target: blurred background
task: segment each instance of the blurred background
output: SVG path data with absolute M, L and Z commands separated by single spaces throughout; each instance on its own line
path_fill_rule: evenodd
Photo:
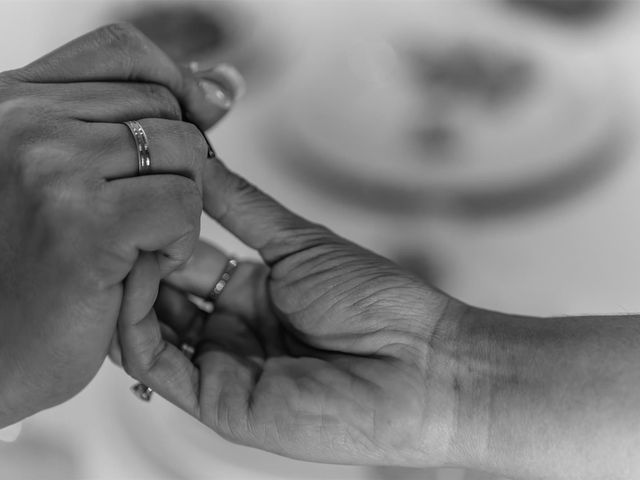
M 209 137 L 228 164 L 296 211 L 402 264 L 441 289 L 469 303 L 493 309 L 536 315 L 640 312 L 640 160 L 636 131 L 640 109 L 640 2 L 607 0 L 481 0 L 453 1 L 263 2 L 15 1 L 0 0 L 0 70 L 17 68 L 90 29 L 119 19 L 133 22 L 179 62 L 232 63 L 247 77 L 248 93 Z M 344 479 L 499 480 L 485 474 L 457 469 L 428 470 L 309 465 L 227 443 L 157 397 L 145 405 L 128 392 L 132 380 L 107 361 L 95 381 L 74 400 L 24 421 L 15 442 L 0 442 L 0 479 Z M 202 234 L 240 257 L 254 255 L 206 218 Z

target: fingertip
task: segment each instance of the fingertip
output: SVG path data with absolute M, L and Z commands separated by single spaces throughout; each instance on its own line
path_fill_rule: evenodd
M 211 69 L 204 70 L 195 74 L 202 79 L 219 85 L 228 95 L 233 103 L 239 101 L 245 94 L 247 89 L 245 80 L 241 73 L 233 65 L 226 63 L 221 63 Z
M 231 93 L 225 88 L 215 81 L 204 78 L 197 79 L 198 86 L 204 94 L 206 100 L 212 108 L 219 109 L 226 112 L 233 106 L 234 99 Z
M 246 90 L 246 83 L 243 77 L 237 69 L 231 65 L 224 63 L 211 68 L 201 69 L 197 62 L 191 62 L 186 68 L 185 76 L 189 77 L 189 83 L 195 94 L 191 105 L 186 105 L 188 111 L 184 114 L 205 131 L 218 122 L 231 110 L 233 106 L 244 94 Z

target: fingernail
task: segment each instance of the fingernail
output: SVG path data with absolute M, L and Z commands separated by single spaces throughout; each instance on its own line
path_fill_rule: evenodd
M 246 83 L 243 77 L 237 69 L 229 64 L 223 63 L 211 68 L 197 71 L 196 75 L 202 88 L 213 103 L 224 108 L 228 108 L 236 101 L 243 97 L 246 91 Z
M 232 94 L 234 101 L 236 101 L 243 97 L 246 92 L 246 81 L 240 72 L 233 66 L 227 63 L 221 63 L 215 67 L 209 72 L 202 72 L 201 75 L 205 78 L 213 80 L 218 80 L 222 85 L 227 87 Z
M 229 109 L 232 105 L 234 100 L 230 93 L 218 84 L 208 79 L 201 79 L 197 82 L 204 92 L 207 100 L 212 104 L 225 109 Z

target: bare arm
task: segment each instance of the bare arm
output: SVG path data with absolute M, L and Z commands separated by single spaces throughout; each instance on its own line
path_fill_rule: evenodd
M 469 307 L 443 344 L 443 362 L 449 363 L 459 394 L 457 421 L 459 428 L 454 443 L 462 455 L 468 455 L 463 464 L 517 478 L 572 479 L 619 479 L 640 478 L 640 348 L 640 316 L 537 318 L 507 315 Z

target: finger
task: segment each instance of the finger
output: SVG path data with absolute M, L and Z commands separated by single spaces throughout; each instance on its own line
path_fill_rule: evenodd
M 117 332 L 114 334 L 110 343 L 108 354 L 110 360 L 118 367 L 122 367 L 122 351 Z M 159 324 L 162 338 L 173 345 L 179 345 L 180 340 L 176 333 L 168 325 L 161 323 Z
M 154 83 L 120 82 L 79 82 L 75 83 L 22 84 L 18 87 L 21 94 L 35 96 L 65 112 L 70 117 L 89 122 L 103 122 L 118 123 L 139 118 L 162 118 L 174 120 L 182 120 L 183 115 L 179 101 L 167 87 Z M 225 80 L 223 76 L 216 73 L 214 85 L 222 85 Z M 220 70 L 224 72 L 234 72 L 233 68 L 222 65 Z M 198 80 L 205 91 L 211 90 L 207 83 Z M 220 118 L 214 117 L 210 126 Z M 230 109 L 233 102 L 227 99 Z M 228 90 L 234 87 L 223 87 Z M 233 92 L 233 99 L 237 98 Z M 212 96 L 216 92 L 211 91 Z
M 43 85 L 26 84 L 18 87 L 23 95 L 29 95 L 40 98 L 43 102 L 55 107 L 72 118 L 88 122 L 120 123 L 130 120 L 137 120 L 143 118 L 161 118 L 173 120 L 182 120 L 181 106 L 178 100 L 168 88 L 160 84 L 150 83 L 118 82 L 79 82 L 71 84 L 48 83 Z
M 240 261 L 223 291 L 216 300 L 216 308 L 231 311 L 247 318 L 255 318 L 266 303 L 264 296 L 264 289 L 268 272 L 265 266 L 254 262 Z M 203 298 L 207 297 L 226 268 L 229 257 L 216 247 L 201 240 L 197 244 L 191 257 L 181 268 L 175 271 L 165 279 L 167 283 L 178 289 Z
M 109 182 L 103 189 L 104 203 L 110 206 L 105 215 L 109 216 L 106 223 L 113 226 L 108 234 L 111 238 L 104 240 L 118 245 L 126 265 L 131 265 L 140 251 L 159 252 L 158 259 L 161 271 L 163 276 L 184 263 L 191 256 L 199 235 L 200 221 L 202 206 L 199 190 L 194 182 L 184 177 L 173 175 L 148 175 Z
M 201 190 L 202 187 L 202 173 L 207 157 L 208 145 L 201 133 L 193 124 L 178 121 L 159 119 L 142 119 L 138 121 L 144 129 L 148 143 L 152 174 L 172 174 L 179 175 L 192 179 Z M 138 165 L 137 143 L 129 128 L 123 124 L 85 124 L 78 129 L 78 133 L 87 139 L 85 143 L 95 154 L 88 158 L 83 158 L 100 177 L 109 180 L 139 176 Z
M 157 291 L 161 272 L 153 255 L 144 252 L 138 259 L 126 280 L 120 317 L 118 321 L 118 333 L 122 354 L 122 363 L 127 373 L 150 387 L 164 397 L 193 415 L 197 415 L 198 405 L 196 394 L 198 390 L 199 376 L 198 371 L 179 349 L 163 338 L 161 328 L 153 309 L 155 297 L 152 293 Z
M 119 23 L 102 27 L 72 41 L 21 69 L 10 73 L 15 77 L 26 82 L 47 83 L 121 81 L 156 83 L 165 86 L 175 95 L 189 119 L 205 130 L 219 120 L 229 110 L 233 99 L 224 87 L 213 81 L 205 81 L 206 88 L 191 71 L 178 67 L 164 52 L 133 26 L 125 23 Z
M 251 434 L 253 425 L 250 425 L 251 400 L 262 372 L 262 365 L 250 358 L 239 355 L 224 348 L 210 348 L 193 360 L 201 372 L 200 389 L 200 421 L 224 437 L 236 443 L 247 444 L 251 443 Z M 285 402 L 274 405 L 273 416 L 278 415 Z
M 209 215 L 234 234 L 247 245 L 259 251 L 267 264 L 273 264 L 292 253 L 324 244 L 330 241 L 334 242 L 338 240 L 337 236 L 324 227 L 312 223 L 293 213 L 241 177 L 227 169 L 219 160 L 205 162 L 204 173 L 204 209 Z
M 163 339 L 173 345 L 178 346 L 181 344 L 181 339 L 180 335 L 176 332 L 169 326 L 165 324 L 160 321 L 159 323 L 161 334 Z
M 180 334 L 186 333 L 193 325 L 193 321 L 195 317 L 199 312 L 198 307 L 192 302 L 188 298 L 185 294 L 169 285 L 165 281 L 161 283 L 157 299 L 154 307 L 158 318 L 160 322 L 169 326 L 176 332 Z
M 266 352 L 262 344 L 259 332 L 254 329 L 249 321 L 245 321 L 240 315 L 224 312 L 214 312 L 208 319 L 204 326 L 201 336 L 201 342 L 198 346 L 197 354 L 200 355 L 207 351 L 214 349 L 224 349 L 235 354 L 251 358 L 255 361 L 261 361 L 265 359 Z
M 266 355 L 261 342 L 261 333 L 249 322 L 243 319 L 240 315 L 226 311 L 205 314 L 181 292 L 163 282 L 160 287 L 159 293 L 155 305 L 155 310 L 161 325 L 166 325 L 179 337 L 197 347 L 197 355 L 213 348 L 223 348 L 240 355 L 245 355 L 261 359 Z M 196 319 L 203 319 L 198 323 Z
M 186 295 L 163 282 L 161 285 L 157 301 L 155 307 L 159 321 L 172 332 L 179 343 L 186 343 L 195 347 L 200 341 L 204 326 L 208 321 L 210 314 L 206 311 L 199 308 L 188 299 Z

